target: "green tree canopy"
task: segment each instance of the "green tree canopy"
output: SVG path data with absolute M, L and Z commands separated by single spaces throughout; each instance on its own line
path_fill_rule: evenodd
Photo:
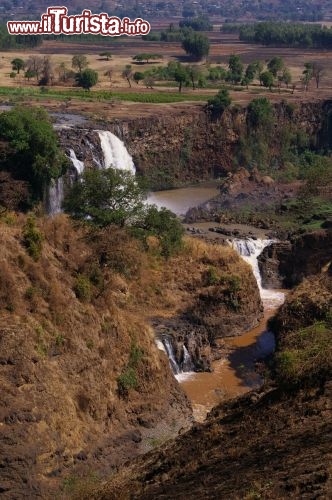
M 268 69 L 272 74 L 275 77 L 277 77 L 278 73 L 282 71 L 284 68 L 285 67 L 283 59 L 281 57 L 275 56 L 269 61 L 267 65 Z
M 178 251 L 182 245 L 182 238 L 184 230 L 180 222 L 174 213 L 164 207 L 159 209 L 154 205 L 145 207 L 144 216 L 138 221 L 137 221 L 133 230 L 136 236 L 143 237 L 145 241 L 147 236 L 156 236 L 160 243 L 161 254 L 167 258 L 168 257 Z
M 197 33 L 190 33 L 183 39 L 182 46 L 186 53 L 193 57 L 197 60 L 200 60 L 207 56 L 209 53 L 210 46 L 208 38 L 204 35 Z
M 269 71 L 266 71 L 261 74 L 261 81 L 264 87 L 271 89 L 274 83 L 274 78 L 273 74 Z
M 227 89 L 221 89 L 216 96 L 208 100 L 208 108 L 212 113 L 215 117 L 223 113 L 226 108 L 229 107 L 232 101 L 228 91 Z
M 212 24 L 207 17 L 203 16 L 197 16 L 199 17 L 194 17 L 188 18 L 184 20 L 181 20 L 179 24 L 180 28 L 190 27 L 191 28 L 195 31 L 211 31 L 213 30 L 213 26 Z
M 83 87 L 85 89 L 90 90 L 92 86 L 96 85 L 98 81 L 98 73 L 95 71 L 91 69 L 88 68 L 78 74 L 76 80 L 79 86 Z
M 85 170 L 81 179 L 73 185 L 66 198 L 64 204 L 64 210 L 76 218 L 87 220 L 100 227 L 104 227 L 111 224 L 123 226 L 129 221 L 133 222 L 137 217 L 141 216 L 144 204 L 145 193 L 131 172 L 124 170 L 110 168 L 97 170 L 89 169 Z
M 67 159 L 58 146 L 58 139 L 54 131 L 48 115 L 44 109 L 36 107 L 25 107 L 21 106 L 0 114 L 0 139 L 1 143 L 0 160 L 0 169 L 11 173 L 13 179 L 28 181 L 33 202 L 42 199 L 44 190 L 52 178 L 57 178 L 65 171 L 67 164 Z
M 249 125 L 255 128 L 259 127 L 269 131 L 273 122 L 273 110 L 271 102 L 267 98 L 263 97 L 264 98 L 257 98 L 252 100 L 247 109 L 247 121 Z
M 20 70 L 25 68 L 25 61 L 20 58 L 16 58 L 11 61 L 12 69 L 16 71 L 18 72 L 16 73 L 20 73 Z

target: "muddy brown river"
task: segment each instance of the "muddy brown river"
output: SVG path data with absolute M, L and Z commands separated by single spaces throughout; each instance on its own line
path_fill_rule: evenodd
M 273 315 L 277 308 L 269 306 L 265 310 L 264 317 L 257 327 L 240 336 L 227 338 L 225 341 L 230 350 L 226 357 L 213 363 L 213 372 L 209 373 L 204 372 L 200 373 L 184 373 L 177 376 L 178 380 L 188 396 L 192 403 L 194 416 L 197 421 L 203 421 L 208 413 L 212 408 L 223 400 L 232 398 L 259 387 L 263 381 L 262 377 L 255 371 L 255 365 L 256 361 L 265 357 L 273 352 L 275 345 L 274 336 L 266 328 L 267 321 Z

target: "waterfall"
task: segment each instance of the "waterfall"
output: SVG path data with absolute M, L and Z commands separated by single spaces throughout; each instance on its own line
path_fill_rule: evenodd
M 181 367 L 183 372 L 189 372 L 194 371 L 194 365 L 192 361 L 191 357 L 185 345 L 183 345 L 183 360 L 181 364 Z
M 172 370 L 174 374 L 179 374 L 181 370 L 175 358 L 173 347 L 170 337 L 166 336 L 162 336 L 162 341 L 164 345 Z
M 99 130 L 101 131 L 97 131 L 100 139 L 101 148 L 104 156 L 103 163 L 103 167 L 106 168 L 112 167 L 118 169 L 127 170 L 135 175 L 136 170 L 133 161 L 124 144 L 121 140 L 109 131 L 103 131 Z
M 73 149 L 71 149 L 69 150 L 70 154 L 69 157 L 79 177 L 83 172 L 85 167 L 84 166 L 84 162 L 81 161 L 77 159 L 76 155 Z
M 258 256 L 262 253 L 263 249 L 273 243 L 276 240 L 266 239 L 259 239 L 255 240 L 251 238 L 246 239 L 238 239 L 228 240 L 228 242 L 250 266 L 251 266 L 259 288 L 260 293 L 264 306 L 269 308 L 281 305 L 284 301 L 284 293 L 269 289 L 262 288 L 262 282 L 258 262 Z
M 64 197 L 64 187 L 63 176 L 56 179 L 52 179 L 49 187 L 48 194 L 47 207 L 47 211 L 49 215 L 54 215 L 62 212 L 62 205 Z

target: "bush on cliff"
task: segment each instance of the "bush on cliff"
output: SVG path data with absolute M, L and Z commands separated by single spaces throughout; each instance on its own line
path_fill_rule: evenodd
M 157 248 L 161 255 L 168 257 L 181 249 L 183 229 L 175 214 L 165 208 L 159 209 L 155 206 L 148 206 L 144 204 L 145 193 L 143 188 L 136 178 L 128 171 L 110 168 L 101 170 L 86 170 L 79 182 L 75 183 L 65 199 L 64 209 L 75 218 L 80 219 L 100 228 L 105 228 L 112 225 L 123 227 L 127 225 L 131 227 L 131 233 L 148 245 L 147 241 L 150 236 L 155 236 L 158 240 Z
M 64 205 L 65 211 L 71 214 L 74 218 L 86 220 L 99 227 L 105 227 L 111 224 L 122 226 L 140 216 L 143 210 L 144 192 L 134 177 L 130 172 L 123 170 L 110 168 L 98 170 L 85 170 L 80 181 L 74 184 L 65 200 Z
M 16 107 L 11 110 L 0 114 L 0 170 L 10 172 L 14 180 L 27 181 L 31 195 L 31 203 L 42 199 L 45 187 L 49 184 L 51 178 L 58 178 L 64 171 L 67 164 L 67 159 L 58 146 L 58 140 L 46 111 L 41 108 L 33 107 Z

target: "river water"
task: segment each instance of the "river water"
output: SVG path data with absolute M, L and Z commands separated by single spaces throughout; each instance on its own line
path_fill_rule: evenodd
M 194 416 L 197 421 L 203 421 L 210 410 L 217 404 L 226 399 L 232 398 L 245 393 L 252 389 L 260 387 L 263 381 L 262 377 L 255 369 L 257 360 L 263 359 L 274 351 L 275 345 L 274 335 L 267 330 L 267 322 L 284 300 L 284 290 L 267 290 L 262 287 L 257 258 L 260 253 L 268 243 L 266 236 L 256 233 L 255 238 L 242 240 L 234 240 L 230 243 L 251 266 L 257 281 L 264 307 L 264 316 L 256 327 L 240 336 L 227 338 L 219 342 L 223 345 L 222 351 L 227 353 L 223 358 L 214 362 L 212 366 L 213 372 L 204 372 L 200 373 L 188 372 L 177 374 L 176 377 L 192 403 Z M 179 215 L 183 215 L 190 208 L 207 201 L 218 193 L 216 183 L 209 183 L 192 187 L 156 192 L 149 196 L 148 201 L 159 206 L 165 206 Z M 195 224 L 205 236 L 209 235 L 208 226 L 213 224 L 206 223 L 204 227 L 199 224 Z M 250 230 L 255 232 L 255 228 L 241 227 L 244 234 Z
M 212 366 L 214 371 L 210 373 L 205 372 L 199 373 L 184 373 L 177 376 L 179 382 L 191 401 L 193 408 L 194 416 L 197 421 L 203 421 L 210 410 L 221 401 L 235 397 L 245 393 L 252 389 L 260 387 L 263 381 L 262 377 L 255 371 L 255 365 L 256 361 L 265 357 L 274 351 L 275 341 L 273 334 L 267 330 L 266 325 L 269 318 L 273 315 L 277 308 L 270 306 L 265 309 L 264 317 L 257 327 L 240 336 L 226 338 L 223 342 L 229 350 L 225 358 L 215 361 Z
M 159 207 L 165 207 L 172 211 L 179 216 L 183 216 L 189 209 L 197 206 L 209 200 L 214 197 L 219 193 L 217 185 L 217 181 L 213 182 L 201 183 L 195 186 L 154 192 L 149 194 L 148 198 L 148 202 L 156 205 Z

